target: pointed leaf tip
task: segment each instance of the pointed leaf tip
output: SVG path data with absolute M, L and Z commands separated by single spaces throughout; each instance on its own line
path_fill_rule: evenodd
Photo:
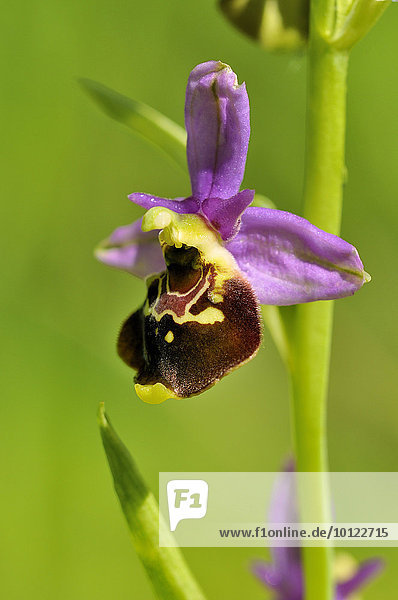
M 98 409 L 97 416 L 97 420 L 100 427 L 105 427 L 109 424 L 108 423 L 105 411 L 105 404 L 104 402 L 100 402 Z
M 147 571 L 158 597 L 162 600 L 205 600 L 203 593 L 188 568 L 179 549 L 174 545 L 170 543 L 170 547 L 159 547 L 159 525 L 162 530 L 164 536 L 171 536 L 167 526 L 159 515 L 159 510 L 155 498 L 148 488 L 127 448 L 120 439 L 111 424 L 105 412 L 104 402 L 100 402 L 98 413 L 98 422 L 104 447 L 114 482 L 114 486 L 122 509 L 131 533 L 131 537 L 137 553 Z

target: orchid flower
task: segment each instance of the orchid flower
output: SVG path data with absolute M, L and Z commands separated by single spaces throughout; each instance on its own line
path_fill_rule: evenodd
M 146 279 L 148 291 L 144 304 L 125 321 L 120 332 L 118 350 L 120 357 L 136 371 L 136 392 L 145 402 L 158 403 L 169 398 L 183 398 L 197 394 L 212 386 L 222 377 L 254 356 L 260 346 L 262 333 L 259 304 L 286 305 L 339 298 L 353 294 L 368 279 L 357 251 L 351 244 L 314 226 L 301 217 L 280 210 L 251 206 L 255 190 L 240 188 L 244 173 L 250 132 L 248 95 L 244 84 L 238 85 L 237 78 L 230 66 L 211 60 L 195 67 L 188 78 L 185 108 L 188 165 L 192 187 L 191 196 L 172 199 L 163 198 L 143 193 L 132 193 L 130 200 L 148 210 L 144 217 L 130 225 L 118 228 L 99 247 L 95 255 L 101 262 Z
M 264 561 L 254 561 L 252 568 L 254 573 L 260 581 L 273 591 L 275 600 L 304 600 L 304 583 L 301 548 L 299 546 L 293 547 L 282 547 L 280 541 L 271 547 L 272 564 Z M 340 554 L 335 557 L 335 572 L 336 578 L 334 600 L 344 600 L 348 598 L 381 570 L 383 566 L 381 559 L 369 559 L 358 565 L 350 554 Z M 275 482 L 269 509 L 268 520 L 269 524 L 290 524 L 299 522 L 297 502 L 297 485 L 293 462 L 289 461 L 284 471 L 279 474 Z

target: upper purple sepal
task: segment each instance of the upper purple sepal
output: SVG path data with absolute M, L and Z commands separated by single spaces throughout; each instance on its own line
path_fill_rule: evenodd
M 249 207 L 242 216 L 241 228 L 237 236 L 226 244 L 226 248 L 233 254 L 241 270 L 245 273 L 255 290 L 261 303 L 273 305 L 289 305 L 319 300 L 335 299 L 351 295 L 363 285 L 367 277 L 357 251 L 351 244 L 314 226 L 305 219 L 287 212 L 257 207 Z
M 147 209 L 157 206 L 161 206 L 179 213 L 191 214 L 200 213 L 215 230 L 219 232 L 223 240 L 228 240 L 235 236 L 239 230 L 241 214 L 253 200 L 254 191 L 250 190 L 239 191 L 244 173 L 250 133 L 250 109 L 245 84 L 238 85 L 236 75 L 228 65 L 215 61 L 209 61 L 194 68 L 189 77 L 187 86 L 185 108 L 185 121 L 187 133 L 187 158 L 191 181 L 192 195 L 186 198 L 166 199 L 143 193 L 134 193 L 129 196 L 130 200 Z
M 221 62 L 209 61 L 194 68 L 189 77 L 187 86 L 185 108 L 185 122 L 187 133 L 187 156 L 193 195 L 202 201 L 209 198 L 227 199 L 237 194 L 243 178 L 250 134 L 250 109 L 245 84 L 238 85 L 237 77 L 229 66 Z

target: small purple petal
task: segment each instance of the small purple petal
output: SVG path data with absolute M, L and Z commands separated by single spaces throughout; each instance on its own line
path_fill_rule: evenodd
M 127 197 L 134 203 L 148 210 L 154 207 L 163 207 L 180 214 L 193 214 L 197 213 L 200 207 L 200 202 L 193 197 L 170 199 L 159 197 L 144 193 L 132 193 Z
M 245 84 L 238 85 L 236 76 L 229 66 L 217 61 L 209 61 L 195 67 L 188 78 L 185 107 L 185 121 L 187 133 L 187 153 L 188 165 L 191 178 L 193 196 L 201 200 L 208 198 L 217 198 L 226 199 L 237 194 L 243 177 L 250 133 L 249 104 Z
M 253 561 L 252 570 L 259 580 L 274 591 L 274 600 L 304 600 L 304 582 L 302 560 L 302 551 L 300 547 L 281 547 L 277 545 L 277 540 L 273 540 L 271 551 L 274 560 L 271 564 L 263 561 Z M 270 527 L 277 524 L 298 522 L 297 491 L 297 485 L 294 462 L 290 459 L 286 464 L 283 472 L 279 473 L 274 485 L 271 498 L 268 521 Z M 342 583 L 335 583 L 334 600 L 346 600 L 356 591 L 379 572 L 383 566 L 383 561 L 379 559 L 370 559 L 360 565 L 352 577 Z M 280 544 L 284 543 L 280 539 Z
M 143 232 L 141 229 L 142 218 L 129 225 L 120 227 L 115 230 L 108 239 L 102 242 L 97 249 L 95 253 L 96 258 L 105 264 L 120 269 L 125 270 L 134 275 L 145 279 L 150 274 L 161 272 L 165 269 L 165 264 L 158 238 L 158 231 Z
M 272 596 L 277 600 L 303 600 L 303 580 L 301 564 L 297 564 L 293 566 L 289 573 L 283 573 L 277 565 L 273 565 L 262 561 L 255 561 L 252 565 L 252 570 L 255 576 L 264 584 L 276 592 L 276 596 Z
M 371 559 L 362 563 L 353 577 L 347 581 L 336 585 L 336 600 L 343 600 L 347 598 L 371 579 L 377 575 L 382 569 L 384 565 L 383 561 L 380 559 Z
M 220 234 L 223 240 L 230 240 L 238 233 L 242 214 L 253 200 L 254 194 L 254 190 L 245 189 L 229 199 L 212 198 L 206 199 L 202 202 L 201 212 L 209 222 Z
M 366 280 L 366 275 L 357 251 L 353 246 L 335 235 L 324 232 L 302 218 L 284 211 L 255 207 L 249 207 L 242 216 L 241 228 L 238 235 L 225 246 L 234 256 L 240 269 L 244 272 L 255 290 L 261 303 L 273 305 L 289 305 L 319 300 L 334 299 L 351 295 L 361 287 Z
M 293 461 L 289 460 L 285 466 L 284 470 L 278 474 L 273 487 L 268 515 L 268 522 L 270 527 L 284 523 L 299 523 L 298 508 L 297 480 Z M 295 585 L 302 585 L 301 562 L 300 548 L 283 546 L 284 542 L 276 539 L 272 541 L 271 552 L 275 566 L 283 579 L 287 581 L 295 577 Z
M 268 515 L 268 522 L 271 524 L 286 523 L 299 523 L 298 516 L 297 480 L 293 460 L 289 460 L 286 464 L 284 470 L 278 474 L 273 487 Z
M 253 573 L 260 581 L 266 585 L 271 588 L 277 589 L 281 584 L 281 576 L 273 564 L 267 563 L 263 561 L 256 561 L 252 563 L 251 569 Z

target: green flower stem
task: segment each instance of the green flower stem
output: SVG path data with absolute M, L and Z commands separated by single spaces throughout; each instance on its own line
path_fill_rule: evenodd
M 205 600 L 205 596 L 191 573 L 179 549 L 175 543 L 166 525 L 161 518 L 159 523 L 159 511 L 157 503 L 153 495 L 147 487 L 138 470 L 130 454 L 112 427 L 105 413 L 103 404 L 100 404 L 98 418 L 101 435 L 105 451 L 114 481 L 114 486 L 131 533 L 132 540 L 136 551 L 146 570 L 157 595 L 162 600 Z M 159 526 L 162 531 L 162 540 L 169 538 L 171 547 L 159 547 Z
M 288 323 L 286 323 L 285 315 L 282 315 L 281 307 L 270 305 L 261 305 L 263 319 L 274 342 L 275 346 L 287 369 L 291 370 L 291 351 L 288 334 Z
M 311 25 L 309 51 L 307 136 L 304 211 L 305 217 L 320 228 L 335 234 L 339 234 L 342 208 L 342 188 L 344 177 L 344 149 L 345 133 L 347 52 L 334 49 L 326 43 L 318 32 L 313 18 Z M 330 503 L 327 472 L 328 468 L 326 434 L 326 407 L 333 311 L 333 302 L 328 301 L 300 305 L 296 307 L 292 353 L 292 408 L 297 467 L 299 471 L 319 472 L 319 476 L 311 490 L 311 508 L 314 521 L 330 521 Z M 332 600 L 332 549 L 327 547 L 307 548 L 303 548 L 305 578 L 306 600 Z M 303 506 L 303 490 L 300 491 L 302 519 L 308 506 Z

